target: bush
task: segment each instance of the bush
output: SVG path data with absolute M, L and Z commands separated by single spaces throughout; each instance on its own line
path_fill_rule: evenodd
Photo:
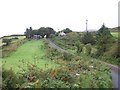
M 55 49 L 52 47 L 48 45 L 47 49 L 47 53 L 46 56 L 52 60 L 56 57 L 60 55 L 60 52 L 56 49 Z
M 36 65 L 32 64 L 28 65 L 27 70 L 20 72 L 15 74 L 13 70 L 12 69 L 8 70 L 3 70 L 3 81 L 2 85 L 4 90 L 6 89 L 6 90 L 10 88 L 19 88 L 17 89 L 31 88 L 35 89 L 36 88 L 73 88 L 77 86 L 79 89 L 80 87 L 87 88 L 91 88 L 95 87 L 100 88 L 111 88 L 112 84 L 112 82 L 109 67 L 108 69 L 107 65 L 103 65 L 102 63 L 94 63 L 92 61 L 91 65 L 93 63 L 93 68 L 88 66 L 89 65 L 88 62 L 82 61 L 81 60 L 76 63 L 76 61 L 68 62 L 64 68 L 63 67 L 55 69 L 49 69 L 44 71 L 37 67 Z M 80 75 L 77 75 L 78 74 Z M 95 82 L 97 83 L 94 83 Z
M 77 48 L 77 52 L 78 54 L 82 52 L 83 44 L 80 44 L 79 40 L 75 45 Z
M 16 87 L 17 82 L 18 80 L 17 81 L 17 76 L 16 75 L 12 69 L 12 68 L 9 70 L 4 70 L 3 68 L 2 73 L 2 88 L 6 89 Z
M 69 61 L 71 61 L 73 57 L 73 55 L 69 53 L 65 52 L 63 54 L 63 59 Z
M 55 34 L 52 34 L 48 37 L 51 38 L 55 38 Z
M 82 38 L 81 41 L 83 44 L 88 44 L 89 43 L 93 45 L 94 43 L 95 45 L 95 40 L 90 32 L 87 31 Z
M 91 54 L 92 48 L 91 44 L 86 44 L 85 46 L 86 50 L 86 54 L 89 55 Z
M 14 37 L 11 39 L 20 39 L 18 37 Z
M 13 39 L 3 39 L 2 42 L 7 44 L 6 45 L 6 46 L 10 45 L 10 44 L 12 40 Z
M 51 78 L 47 78 L 47 79 L 43 81 L 42 88 L 63 88 L 64 87 L 65 88 L 66 87 L 64 82 L 60 80 Z
M 109 56 L 116 57 L 116 58 L 120 57 L 120 55 L 119 46 L 117 44 L 113 44 L 111 48 L 110 46 L 110 48 L 106 53 L 105 51 L 104 56 Z
M 43 77 L 43 79 L 47 78 L 44 76 L 47 76 L 46 72 L 44 72 L 40 69 L 38 69 L 35 65 L 33 66 L 34 65 L 29 65 L 28 67 L 28 71 L 23 71 L 19 73 L 15 73 L 12 69 L 8 70 L 5 69 L 3 70 L 2 71 L 3 76 L 2 74 L 3 81 L 2 79 L 3 83 L 2 81 L 2 88 L 6 90 L 9 90 L 11 88 L 41 88 L 41 86 L 40 79 L 41 81 Z
M 65 29 L 61 31 L 65 32 L 63 33 L 69 33 L 73 31 L 68 28 Z
M 97 53 L 98 56 L 103 55 L 103 53 L 109 50 L 111 45 L 113 41 L 113 37 L 110 32 L 108 28 L 104 25 L 102 25 L 102 27 L 98 30 L 96 35 L 97 45 L 98 52 Z

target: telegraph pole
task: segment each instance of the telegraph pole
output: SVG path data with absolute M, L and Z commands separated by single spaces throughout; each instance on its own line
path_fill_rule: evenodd
M 88 30 L 88 20 L 86 18 L 86 33 Z

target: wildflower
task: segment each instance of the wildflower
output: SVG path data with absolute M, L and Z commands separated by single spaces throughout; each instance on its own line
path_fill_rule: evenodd
M 78 84 L 74 84 L 74 87 L 79 87 L 79 85 Z
M 93 68 L 92 64 L 91 66 L 88 67 Z
M 76 76 L 79 76 L 81 74 L 76 73 Z

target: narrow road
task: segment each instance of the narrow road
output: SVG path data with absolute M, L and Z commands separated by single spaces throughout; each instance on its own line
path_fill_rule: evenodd
M 47 39 L 51 46 L 59 50 L 59 51 L 69 53 L 67 51 L 54 44 L 50 39 Z
M 115 90 L 120 90 L 120 67 L 115 65 L 110 64 L 105 62 L 102 62 L 108 65 L 111 69 L 111 73 L 112 77 L 113 88 L 119 88 Z
M 114 90 L 120 90 L 120 67 L 119 67 L 115 65 L 110 64 L 105 62 L 102 62 L 108 65 L 111 69 L 111 73 L 112 77 L 113 88 L 117 88 Z M 48 41 L 51 45 L 52 46 L 57 49 L 63 52 L 67 52 L 67 51 L 61 48 L 56 45 L 49 39 L 47 39 Z
M 106 64 L 111 68 L 112 78 L 113 83 L 112 81 L 113 85 L 113 88 L 118 88 L 118 90 L 120 90 L 120 67 L 110 64 Z

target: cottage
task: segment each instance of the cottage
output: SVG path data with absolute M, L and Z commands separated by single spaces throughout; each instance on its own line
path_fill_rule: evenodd
M 58 36 L 65 36 L 67 35 L 63 32 L 60 32 Z
M 46 36 L 48 35 L 44 35 L 44 38 L 48 37 Z
M 32 39 L 40 39 L 41 37 L 41 35 L 33 35 Z

